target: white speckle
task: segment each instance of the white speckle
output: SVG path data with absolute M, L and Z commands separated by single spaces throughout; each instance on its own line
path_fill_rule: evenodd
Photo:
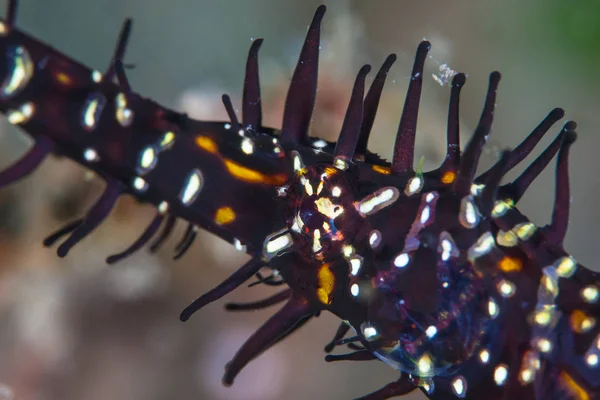
M 359 273 L 362 266 L 362 258 L 358 257 L 354 257 L 349 260 L 349 261 L 351 268 L 351 275 L 355 276 Z
M 548 353 L 553 350 L 552 349 L 552 342 L 549 340 L 545 338 L 541 338 L 536 341 L 537 348 L 543 353 Z
M 241 143 L 241 148 L 242 152 L 248 155 L 252 154 L 254 150 L 254 145 L 252 140 L 248 138 L 244 138 Z
M 464 398 L 466 396 L 467 390 L 467 384 L 465 378 L 461 376 L 458 376 L 453 379 L 452 384 L 452 388 L 455 395 L 460 398 Z
M 334 163 L 333 163 L 336 168 L 340 170 L 346 170 L 348 167 L 348 163 L 344 160 L 340 158 L 336 158 L 335 160 L 334 158 Z
M 87 148 L 89 149 L 85 149 L 83 155 L 84 159 L 89 162 L 95 162 L 99 160 L 99 157 L 97 151 L 92 148 Z
M 350 287 L 351 293 L 354 297 L 357 297 L 359 294 L 359 288 L 358 284 L 354 283 L 356 284 L 352 284 L 351 289 Z
M 479 223 L 480 215 L 478 210 L 474 203 L 471 195 L 464 197 L 461 201 L 459 216 L 459 222 L 466 228 L 470 229 L 475 227 Z
M 488 302 L 488 312 L 491 318 L 494 319 L 498 316 L 499 312 L 499 309 L 497 304 L 493 298 L 490 298 Z
M 378 190 L 372 194 L 368 196 L 359 202 L 358 207 L 358 211 L 363 214 L 368 215 L 375 213 L 384 208 L 394 203 L 398 199 L 399 195 L 398 190 L 394 187 L 386 187 Z
M 379 231 L 375 230 L 371 232 L 369 238 L 369 244 L 371 248 L 377 248 L 380 244 L 382 239 L 381 234 Z
M 516 288 L 515 286 L 512 282 L 503 279 L 498 282 L 497 286 L 497 290 L 498 290 L 502 297 L 508 298 L 512 297 L 516 292 Z
M 188 206 L 195 201 L 202 188 L 203 184 L 203 177 L 201 172 L 197 168 L 188 175 L 185 181 L 183 188 L 179 197 L 182 204 Z
M 436 327 L 432 325 L 428 327 L 425 332 L 427 336 L 427 337 L 431 338 L 435 336 L 436 335 L 438 331 Z
M 484 232 L 477 240 L 468 250 L 468 258 L 472 261 L 485 255 L 489 253 L 495 246 L 495 241 L 493 235 L 489 232 Z
M 587 355 L 585 359 L 587 365 L 591 367 L 595 367 L 598 366 L 600 360 L 598 354 L 593 353 L 588 355 Z
M 228 130 L 232 128 L 230 127 L 232 127 L 230 123 L 225 123 L 224 126 L 224 128 Z
M 238 251 L 243 252 L 245 252 L 247 248 L 246 246 L 242 244 L 240 240 L 236 238 L 234 238 L 233 241 L 234 248 Z
M 277 253 L 289 247 L 293 244 L 293 240 L 292 236 L 288 233 L 282 234 L 282 232 L 277 232 L 270 236 L 265 240 L 264 248 L 263 252 L 267 259 L 274 257 Z
M 506 365 L 504 364 L 500 364 L 495 368 L 494 373 L 494 380 L 498 386 L 503 386 L 505 383 L 508 376 L 508 369 Z
M 140 174 L 144 174 L 152 170 L 156 165 L 157 161 L 156 152 L 153 146 L 148 146 L 141 152 L 139 160 L 139 164 L 137 169 Z
M 92 71 L 92 75 L 91 76 L 93 81 L 97 83 L 99 83 L 102 81 L 103 77 L 101 72 L 97 70 L 93 70 L 95 71 Z
M 147 182 L 143 179 L 140 177 L 135 177 L 133 181 L 133 186 L 136 190 L 141 192 L 147 190 L 148 186 Z
M 599 292 L 598 288 L 592 285 L 585 287 L 581 292 L 581 297 L 588 303 L 596 303 L 598 300 L 599 296 Z
M 238 135 L 240 136 L 244 136 L 245 132 L 244 129 L 239 129 L 238 131 Z
M 424 207 L 421 213 L 420 219 L 420 223 L 422 224 L 426 224 L 430 217 L 430 208 L 431 207 L 428 206 Z
M 417 366 L 419 373 L 420 376 L 430 376 L 432 373 L 433 367 L 433 363 L 429 354 L 426 353 L 421 356 L 417 362 Z
M 425 199 L 427 203 L 431 203 L 436 197 L 436 195 L 435 194 L 430 192 L 426 195 Z
M 340 187 L 336 186 L 332 189 L 331 193 L 333 197 L 338 197 L 340 196 L 342 192 Z
M 372 339 L 377 337 L 378 333 L 377 329 L 373 326 L 369 324 L 364 324 L 361 326 L 361 330 L 366 340 Z
M 321 139 L 320 139 L 313 142 L 313 146 L 320 149 L 325 147 L 327 146 L 327 142 Z
M 488 350 L 487 349 L 483 349 L 479 354 L 479 358 L 480 360 L 483 364 L 487 364 L 489 362 L 490 358 L 490 354 Z
M 401 253 L 396 257 L 394 261 L 394 265 L 398 268 L 403 268 L 407 266 L 410 261 L 410 256 L 406 253 Z
M 407 196 L 410 196 L 419 192 L 422 188 L 424 183 L 422 179 L 418 176 L 415 176 L 409 180 L 406 186 L 404 191 Z
M 160 202 L 162 203 L 159 203 L 158 207 L 157 207 L 160 214 L 165 214 L 168 212 L 169 206 L 168 202 L 164 201 Z
M 576 270 L 577 264 L 575 260 L 571 257 L 563 257 L 559 259 L 554 263 L 557 273 L 561 278 L 571 278 Z
M 9 122 L 14 125 L 26 123 L 33 116 L 35 109 L 33 103 L 29 102 L 24 104 L 17 110 L 7 111 L 7 118 Z

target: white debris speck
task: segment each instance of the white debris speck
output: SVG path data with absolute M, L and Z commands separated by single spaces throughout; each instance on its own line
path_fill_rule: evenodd
M 444 86 L 448 84 L 457 73 L 458 72 L 452 69 L 445 63 L 439 66 L 439 72 L 436 74 L 432 74 L 432 77 L 440 86 Z

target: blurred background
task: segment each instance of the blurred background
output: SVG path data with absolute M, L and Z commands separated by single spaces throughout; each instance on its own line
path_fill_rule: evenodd
M 153 209 L 123 197 L 107 222 L 63 259 L 41 245 L 44 236 L 83 213 L 102 191 L 103 184 L 70 161 L 51 157 L 33 176 L 0 191 L 0 400 L 192 399 L 225 400 L 316 399 L 349 399 L 372 391 L 397 378 L 396 372 L 378 362 L 325 364 L 322 350 L 339 323 L 332 315 L 324 315 L 248 365 L 231 388 L 221 387 L 222 370 L 241 344 L 275 309 L 252 313 L 225 313 L 225 301 L 248 301 L 269 295 L 268 287 L 242 288 L 203 310 L 185 324 L 179 323 L 178 314 L 189 302 L 225 278 L 247 259 L 230 245 L 203 233 L 183 259 L 172 262 L 173 247 L 186 225 L 181 222 L 171 240 L 155 256 L 143 251 L 113 267 L 106 266 L 104 258 L 127 247 L 152 218 Z M 423 154 L 426 168 L 434 168 L 443 156 L 449 87 L 438 82 L 444 66 L 470 75 L 462 97 L 462 134 L 468 139 L 478 119 L 490 71 L 502 71 L 493 132 L 483 163 L 487 167 L 495 161 L 499 150 L 516 145 L 554 106 L 565 107 L 568 118 L 578 121 L 580 135 L 571 155 L 572 213 L 566 248 L 581 262 L 596 269 L 596 243 L 600 217 L 597 207 L 600 179 L 598 175 L 599 115 L 600 3 L 592 0 L 566 2 L 555 0 L 459 0 L 325 1 L 329 8 L 323 24 L 320 83 L 312 135 L 334 139 L 339 131 L 355 74 L 363 63 L 371 63 L 376 70 L 389 52 L 399 54 L 388 80 L 370 147 L 389 159 L 416 46 L 424 37 L 432 42 L 419 118 L 418 154 Z M 102 71 L 108 64 L 123 18 L 134 17 L 134 28 L 125 61 L 136 65 L 128 74 L 135 89 L 143 95 L 202 119 L 226 119 L 219 96 L 226 91 L 239 106 L 246 53 L 253 37 L 266 38 L 260 54 L 266 123 L 279 128 L 288 83 L 307 27 L 318 2 L 311 0 L 282 1 L 278 0 L 21 0 L 17 26 L 86 64 Z M 554 194 L 553 165 L 531 188 L 519 207 L 536 223 L 543 225 L 549 220 Z M 0 124 L 0 166 L 6 166 L 20 157 L 30 144 L 25 136 L 2 120 Z M 560 126 L 540 146 L 550 143 Z

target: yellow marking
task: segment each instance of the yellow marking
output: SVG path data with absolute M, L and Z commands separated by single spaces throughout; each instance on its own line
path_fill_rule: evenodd
M 335 276 L 331 271 L 328 264 L 324 264 L 319 268 L 317 276 L 318 282 L 317 297 L 323 304 L 328 305 L 332 302 L 331 294 L 333 291 L 335 284 Z
M 232 223 L 236 218 L 236 214 L 232 208 L 225 206 L 227 207 L 222 207 L 217 210 L 215 214 L 214 220 L 217 225 L 224 225 Z
M 575 395 L 574 400 L 590 400 L 590 396 L 585 389 L 578 384 L 570 375 L 563 371 L 560 372 L 559 378 L 561 382 L 570 392 L 570 394 Z
M 73 82 L 71 77 L 67 74 L 63 72 L 57 72 L 55 76 L 57 81 L 61 84 L 66 86 L 70 86 Z
M 224 162 L 227 169 L 232 176 L 241 180 L 251 183 L 262 183 L 270 185 L 276 185 L 278 186 L 283 184 L 287 181 L 286 174 L 268 175 L 264 174 L 260 172 L 243 166 L 230 160 L 224 159 Z
M 571 327 L 575 333 L 583 333 L 587 332 L 593 328 L 596 322 L 594 318 L 589 316 L 584 312 L 580 310 L 574 310 L 570 316 L 570 321 Z
M 441 182 L 445 184 L 448 184 L 453 183 L 456 177 L 456 172 L 454 171 L 449 171 L 445 172 L 441 179 Z
M 215 142 L 215 141 L 208 137 L 204 136 L 197 136 L 196 139 L 196 145 L 201 148 L 212 154 L 216 154 L 218 151 L 218 146 Z
M 505 256 L 499 261 L 498 266 L 500 270 L 506 273 L 515 272 L 520 272 L 522 269 L 522 261 L 519 259 L 515 257 Z
M 382 174 L 387 175 L 391 174 L 391 168 L 377 165 L 373 165 L 372 168 L 374 171 Z

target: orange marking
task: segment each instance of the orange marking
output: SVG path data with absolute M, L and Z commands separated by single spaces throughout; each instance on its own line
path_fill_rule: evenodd
M 222 207 L 217 210 L 215 214 L 214 220 L 217 225 L 224 225 L 232 223 L 236 218 L 236 214 L 232 208 L 225 206 L 227 207 Z
M 570 321 L 571 327 L 575 333 L 584 333 L 588 331 L 593 328 L 596 322 L 594 318 L 589 316 L 581 310 L 574 310 L 570 316 Z
M 215 141 L 208 137 L 204 136 L 197 136 L 195 142 L 196 140 L 196 145 L 201 148 L 212 154 L 214 154 L 218 153 L 218 146 Z
M 379 173 L 387 175 L 391 174 L 391 168 L 377 165 L 373 165 L 372 168 L 374 171 Z
M 63 85 L 70 86 L 73 82 L 70 76 L 67 74 L 63 72 L 57 72 L 55 75 L 56 80 L 61 84 Z
M 563 386 L 567 388 L 574 397 L 574 400 L 590 400 L 590 396 L 587 391 L 576 382 L 570 375 L 563 371 L 560 372 L 559 378 Z
M 318 282 L 317 297 L 322 303 L 326 305 L 331 304 L 332 301 L 331 294 L 333 291 L 335 284 L 335 276 L 331 271 L 328 264 L 323 264 L 318 271 L 317 276 Z
M 267 175 L 260 172 L 241 165 L 233 161 L 224 158 L 224 163 L 230 175 L 238 179 L 251 183 L 261 183 L 271 185 L 282 185 L 287 181 L 287 177 L 285 174 Z
M 499 269 L 506 273 L 515 272 L 519 272 L 523 269 L 522 268 L 523 265 L 521 260 L 515 257 L 505 256 L 499 261 L 498 265 Z
M 448 184 L 453 183 L 456 177 L 456 172 L 454 171 L 449 171 L 445 172 L 441 179 L 441 182 L 445 184 Z

